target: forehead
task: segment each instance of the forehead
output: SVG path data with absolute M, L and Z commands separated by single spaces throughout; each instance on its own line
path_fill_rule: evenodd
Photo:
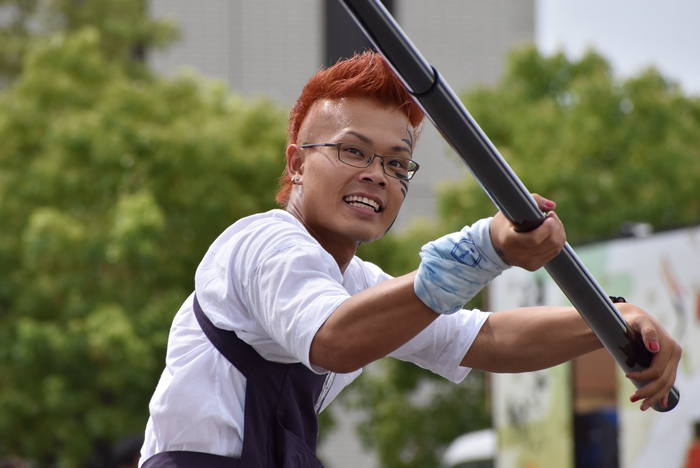
M 300 129 L 299 138 L 299 143 L 315 143 L 332 141 L 315 141 L 320 138 L 333 139 L 341 136 L 349 132 L 359 133 L 372 140 L 399 140 L 407 138 L 407 132 L 412 135 L 414 130 L 410 124 L 407 116 L 399 109 L 384 105 L 376 101 L 364 98 L 345 98 L 336 100 L 320 100 L 313 104 Z

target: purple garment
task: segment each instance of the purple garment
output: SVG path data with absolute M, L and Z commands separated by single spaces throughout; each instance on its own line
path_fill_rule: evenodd
M 224 468 L 323 468 L 315 454 L 318 434 L 318 422 L 315 406 L 322 393 L 326 377 L 313 372 L 301 363 L 287 364 L 268 361 L 261 356 L 249 345 L 238 338 L 234 331 L 220 329 L 214 326 L 202 310 L 195 295 L 194 302 L 194 311 L 199 324 L 209 340 L 246 378 L 246 386 L 243 446 L 240 459 L 198 452 L 178 451 L 158 453 L 144 463 L 143 468 Z

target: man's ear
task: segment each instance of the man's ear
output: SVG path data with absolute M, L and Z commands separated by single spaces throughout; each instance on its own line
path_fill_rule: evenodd
M 295 144 L 293 144 L 288 146 L 286 152 L 287 168 L 287 172 L 290 177 L 293 178 L 303 175 L 304 163 L 304 152 L 300 146 Z

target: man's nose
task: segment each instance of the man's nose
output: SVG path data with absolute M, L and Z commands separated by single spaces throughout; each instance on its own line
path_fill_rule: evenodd
M 382 158 L 378 156 L 374 156 L 370 163 L 363 171 L 363 180 L 370 180 L 377 183 L 382 186 L 386 184 L 386 174 L 384 170 Z

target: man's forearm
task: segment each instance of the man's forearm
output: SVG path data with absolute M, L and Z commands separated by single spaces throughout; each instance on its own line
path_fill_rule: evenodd
M 602 347 L 601 343 L 589 327 L 573 307 L 533 307 L 514 309 L 492 314 L 484 324 L 477 337 L 462 361 L 463 366 L 494 372 L 509 373 L 534 371 L 554 366 Z
M 407 275 L 382 282 L 351 297 L 337 308 L 317 332 L 311 345 L 310 359 L 313 364 L 332 371 L 344 373 L 351 372 L 387 355 L 408 342 L 440 316 L 427 307 L 414 293 L 413 284 L 416 272 Z

